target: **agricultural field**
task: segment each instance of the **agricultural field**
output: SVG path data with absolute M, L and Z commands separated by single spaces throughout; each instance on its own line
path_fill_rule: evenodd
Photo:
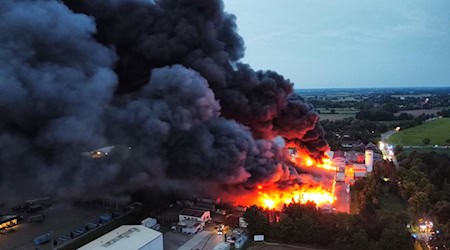
M 441 119 L 436 119 L 415 127 L 409 128 L 394 134 L 388 138 L 388 142 L 395 145 L 424 145 L 423 141 L 426 137 L 430 139 L 429 145 L 435 145 L 444 146 L 449 144 L 445 141 L 450 138 L 450 118 L 439 118 Z
M 320 113 L 320 119 L 323 120 L 328 120 L 332 121 L 344 119 L 344 118 L 355 117 L 355 115 L 358 111 L 357 109 L 351 108 L 317 108 L 317 109 Z M 331 111 L 334 110 L 334 113 Z
M 354 117 L 356 116 L 353 114 L 320 114 L 320 120 L 328 120 L 332 121 L 341 120 L 345 118 Z

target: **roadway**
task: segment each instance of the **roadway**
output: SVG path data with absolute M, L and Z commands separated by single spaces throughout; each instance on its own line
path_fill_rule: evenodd
M 196 235 L 180 247 L 178 250 L 188 250 L 197 249 L 204 250 L 202 249 L 208 250 L 212 249 L 221 242 L 225 241 L 224 240 L 225 235 L 220 235 L 218 234 L 216 229 L 212 228 L 209 228 L 197 234 Z
M 337 212 L 350 213 L 350 208 L 351 200 L 350 193 L 347 193 L 346 189 L 348 184 L 344 182 L 336 182 L 335 189 L 335 197 L 338 199 L 334 202 L 333 206 L 336 210 Z
M 399 166 L 399 164 L 394 153 L 394 149 L 393 147 L 390 149 L 386 140 L 393 134 L 397 132 L 396 130 L 391 130 L 381 134 L 381 142 L 383 146 L 378 147 L 381 151 L 385 159 L 389 159 L 388 160 L 393 162 L 397 169 Z

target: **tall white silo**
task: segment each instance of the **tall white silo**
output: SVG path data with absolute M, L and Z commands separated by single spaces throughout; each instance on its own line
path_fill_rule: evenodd
M 373 166 L 374 158 L 373 154 L 374 154 L 373 150 L 366 150 L 365 153 L 365 164 L 367 172 L 372 172 L 373 170 Z

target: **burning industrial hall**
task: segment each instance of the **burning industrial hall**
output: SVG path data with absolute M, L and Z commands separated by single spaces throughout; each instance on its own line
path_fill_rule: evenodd
M 6 1 L 0 10 L 2 31 L 0 38 L 1 47 L 2 91 L 0 119 L 0 144 L 2 148 L 0 194 L 3 203 L 8 204 L 31 197 L 51 196 L 58 200 L 69 200 L 81 197 L 94 197 L 99 194 L 126 195 L 142 187 L 188 190 L 193 193 L 212 192 L 231 197 L 259 192 L 278 190 L 294 194 L 282 198 L 296 201 L 313 200 L 320 204 L 332 201 L 333 185 L 308 172 L 308 166 L 328 166 L 325 154 L 328 149 L 318 115 L 311 104 L 293 92 L 293 83 L 274 71 L 257 71 L 240 61 L 244 54 L 244 41 L 238 33 L 234 15 L 224 12 L 223 1 L 186 1 L 176 0 L 150 1 L 41 1 Z M 297 155 L 294 161 L 288 149 L 294 149 Z M 275 141 L 276 137 L 284 141 L 281 145 Z
M 92 0 L 5 0 L 0 7 L 0 153 L 0 230 L 6 234 L 21 230 L 32 235 L 37 246 L 51 242 L 55 245 L 66 244 L 79 236 L 117 222 L 128 216 L 135 216 L 136 207 L 117 200 L 137 201 L 139 196 L 152 196 L 155 204 L 162 200 L 157 191 L 188 197 L 221 197 L 223 203 L 243 210 L 253 204 L 275 213 L 290 203 L 314 203 L 315 208 L 331 212 L 350 212 L 350 184 L 372 172 L 375 153 L 368 148 L 363 154 L 330 150 L 315 108 L 293 90 L 294 83 L 273 70 L 256 70 L 243 61 L 245 50 L 244 39 L 237 33 L 236 16 L 225 11 L 222 0 L 120 0 L 114 1 Z M 163 239 L 157 219 L 151 218 L 141 225 L 125 225 L 86 246 L 87 249 L 135 240 L 136 249 L 146 244 L 162 247 Z M 208 227 L 218 209 L 197 205 L 182 207 L 173 228 L 174 233 L 198 234 Z M 100 206 L 103 210 L 73 209 L 72 216 L 63 216 L 66 203 Z M 231 240 L 234 245 L 243 245 L 248 238 L 243 230 L 236 230 Z M 56 226 L 60 219 L 72 227 L 70 233 Z M 246 225 L 240 212 L 235 224 Z M 215 230 L 221 235 L 226 227 L 220 223 Z M 39 232 L 39 223 L 44 224 L 45 232 Z M 145 241 L 151 235 L 153 242 Z

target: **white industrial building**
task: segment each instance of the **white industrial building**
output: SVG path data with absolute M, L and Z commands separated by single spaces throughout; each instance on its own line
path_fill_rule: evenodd
M 199 232 L 202 231 L 206 223 L 211 220 L 211 218 L 210 211 L 199 208 L 196 209 L 192 208 L 185 208 L 180 212 L 179 217 L 179 222 L 175 227 L 175 231 L 181 232 L 183 233 L 194 234 Z
M 199 221 L 205 223 L 212 219 L 211 218 L 210 212 L 209 210 L 197 209 L 186 208 L 182 210 L 179 215 L 179 220 L 180 222 L 184 220 L 194 220 Z
M 365 177 L 373 171 L 374 159 L 375 154 L 373 150 L 367 149 L 364 154 L 359 152 L 353 151 L 341 151 L 327 152 L 327 154 L 332 160 L 332 164 L 336 169 L 336 173 L 335 180 L 338 182 L 343 182 L 349 180 L 353 181 L 356 179 Z
M 177 224 L 176 229 L 177 227 L 178 232 L 180 232 L 188 234 L 195 234 L 203 230 L 205 224 L 202 222 L 195 220 L 191 220 L 188 219 L 181 221 Z
M 78 249 L 81 250 L 147 250 L 163 250 L 163 235 L 159 232 L 141 225 L 124 225 L 94 240 Z

